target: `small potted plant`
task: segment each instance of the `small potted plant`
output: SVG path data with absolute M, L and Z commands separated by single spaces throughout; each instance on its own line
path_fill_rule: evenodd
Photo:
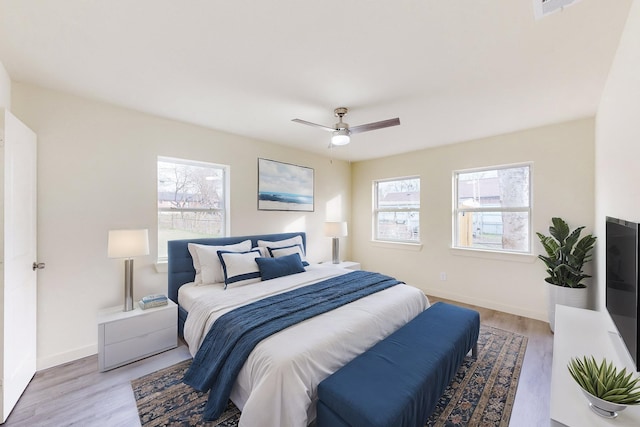
M 615 418 L 619 412 L 625 409 L 627 405 L 635 405 L 640 404 L 640 378 L 634 378 L 633 372 L 627 373 L 625 368 L 620 371 L 604 358 L 599 365 L 593 356 L 589 357 L 583 355 L 583 358 L 572 358 L 568 366 L 569 371 L 571 375 L 581 388 L 587 399 L 591 408 L 596 414 L 608 418 Z
M 555 304 L 561 304 L 581 308 L 587 308 L 588 296 L 586 285 L 581 281 L 592 276 L 584 274 L 583 267 L 592 257 L 591 253 L 597 239 L 590 234 L 580 238 L 580 234 L 585 227 L 581 226 L 572 231 L 566 222 L 561 218 L 555 216 L 549 229 L 550 236 L 536 233 L 547 255 L 537 255 L 546 264 L 548 276 L 545 280 L 548 284 L 548 312 L 551 331 L 554 331 L 555 321 Z

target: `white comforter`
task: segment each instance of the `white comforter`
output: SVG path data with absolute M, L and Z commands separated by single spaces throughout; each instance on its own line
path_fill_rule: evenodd
M 230 398 L 242 410 L 239 427 L 306 427 L 316 416 L 317 384 L 361 353 L 405 324 L 428 306 L 429 302 L 421 291 L 408 285 L 399 285 L 387 289 L 295 325 L 269 337 L 256 346 L 240 372 Z M 307 272 L 224 290 L 215 286 L 181 287 L 180 303 L 186 302 L 189 313 L 185 326 L 184 335 L 193 356 L 196 352 L 210 327 L 219 316 L 235 308 L 265 297 L 310 284 L 329 277 L 350 272 L 340 268 L 309 266 Z M 187 290 L 182 296 L 182 288 Z

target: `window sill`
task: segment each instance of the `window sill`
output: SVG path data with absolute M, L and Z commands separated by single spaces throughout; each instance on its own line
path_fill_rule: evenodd
M 168 262 L 166 261 L 159 261 L 154 264 L 156 272 L 159 273 L 167 273 L 168 271 Z
M 536 254 L 526 253 L 503 252 L 487 250 L 475 249 L 450 248 L 450 253 L 455 256 L 462 256 L 478 258 L 490 259 L 508 261 L 527 263 L 533 263 L 538 259 Z
M 423 246 L 421 243 L 397 242 L 385 241 L 375 240 L 371 240 L 371 244 L 374 246 L 386 248 L 405 250 L 420 251 Z

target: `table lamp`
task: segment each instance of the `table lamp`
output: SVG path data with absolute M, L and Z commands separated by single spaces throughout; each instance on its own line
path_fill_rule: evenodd
M 139 229 L 137 230 L 110 230 L 108 236 L 108 258 L 125 258 L 124 305 L 124 311 L 129 311 L 133 310 L 133 257 L 138 256 L 149 255 L 148 229 Z
M 345 237 L 348 235 L 347 230 L 347 222 L 325 222 L 325 235 L 328 237 L 332 237 L 332 264 L 340 264 L 339 249 L 339 237 Z

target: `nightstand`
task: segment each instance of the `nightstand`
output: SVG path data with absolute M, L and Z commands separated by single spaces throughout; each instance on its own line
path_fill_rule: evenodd
M 352 261 L 343 261 L 337 264 L 334 264 L 330 261 L 325 262 L 321 263 L 321 265 L 325 265 L 332 266 L 349 269 L 354 270 L 359 270 L 362 268 L 361 267 L 360 263 Z
M 134 310 L 125 312 L 122 306 L 114 307 L 102 310 L 98 313 L 98 362 L 100 371 L 106 371 L 141 359 L 168 350 L 177 347 L 177 305 L 169 299 L 168 305 L 143 310 L 136 304 Z

